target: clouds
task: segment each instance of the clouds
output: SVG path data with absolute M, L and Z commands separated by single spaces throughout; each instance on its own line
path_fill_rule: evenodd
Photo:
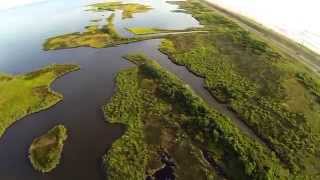
M 0 3 L 0 10 L 3 10 L 17 7 L 26 5 L 39 2 L 44 1 L 46 0 L 1 0 Z

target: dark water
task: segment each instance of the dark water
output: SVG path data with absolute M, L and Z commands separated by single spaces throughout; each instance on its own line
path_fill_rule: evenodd
M 157 50 L 160 40 L 151 40 L 104 49 L 82 48 L 45 52 L 41 50 L 42 44 L 46 38 L 56 35 L 83 30 L 90 20 L 101 17 L 101 13 L 93 14 L 85 11 L 83 6 L 95 1 L 89 0 L 52 0 L 22 8 L 0 11 L 0 57 L 0 71 L 13 74 L 25 72 L 40 68 L 51 63 L 73 63 L 81 65 L 80 71 L 70 73 L 54 82 L 52 88 L 64 95 L 64 100 L 50 109 L 28 116 L 18 121 L 6 131 L 0 140 L 0 180 L 96 180 L 103 179 L 103 172 L 101 168 L 101 157 L 115 140 L 123 133 L 124 127 L 118 124 L 110 124 L 105 121 L 100 107 L 111 98 L 115 90 L 114 78 L 117 72 L 132 65 L 121 57 L 129 53 L 144 53 L 157 60 L 161 65 L 177 75 L 185 81 L 198 93 L 211 104 L 217 106 L 222 112 L 227 113 L 225 106 L 219 106 L 203 87 L 202 79 L 193 75 L 183 67 L 175 65 L 163 54 Z M 69 136 L 64 148 L 61 164 L 50 173 L 43 175 L 33 170 L 28 159 L 28 148 L 34 138 L 44 133 L 55 125 L 62 123 L 69 129 Z M 121 20 L 120 12 L 116 12 L 116 25 L 119 31 L 125 35 L 130 35 L 123 29 L 126 27 L 147 25 L 151 27 L 178 29 L 199 26 L 198 22 L 189 15 L 169 12 L 177 7 L 166 4 L 165 1 L 140 0 L 131 2 L 143 2 L 150 5 L 156 9 L 144 14 L 137 14 L 134 19 Z
M 54 56 L 47 56 L 41 51 L 42 45 L 47 38 L 68 33 L 83 31 L 87 25 L 91 24 L 90 21 L 96 19 L 102 19 L 102 23 L 112 12 L 94 12 L 84 11 L 87 9 L 86 5 L 96 2 L 103 2 L 103 0 L 50 0 L 25 7 L 0 11 L 0 71 L 10 73 L 19 73 L 32 70 L 38 68 L 51 62 L 57 60 Z M 181 13 L 174 13 L 170 11 L 177 9 L 177 5 L 171 5 L 162 0 L 132 0 L 123 2 L 136 2 L 150 5 L 153 9 L 145 13 L 138 13 L 134 14 L 134 18 L 122 20 L 120 11 L 116 11 L 115 22 L 116 29 L 123 35 L 131 36 L 125 29 L 129 27 L 140 26 L 168 29 L 183 29 L 191 27 L 200 27 L 199 23 L 189 15 Z M 69 60 L 77 60 L 72 58 Z

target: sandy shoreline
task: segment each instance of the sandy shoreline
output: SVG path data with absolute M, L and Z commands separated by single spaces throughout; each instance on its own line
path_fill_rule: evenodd
M 275 0 L 264 1 L 258 0 L 242 0 L 241 2 L 237 0 L 204 0 L 210 3 L 220 7 L 237 14 L 244 16 L 257 22 L 270 29 L 295 41 L 296 42 L 305 46 L 317 53 L 320 54 L 320 24 L 316 17 L 312 13 L 318 12 L 312 6 L 315 4 L 319 4 L 320 7 L 320 2 L 313 2 L 308 4 L 307 0 L 303 2 L 295 2 L 290 4 L 287 9 L 283 10 L 283 6 L 287 3 L 289 3 L 285 0 L 281 2 L 274 3 Z M 303 9 L 307 12 L 302 12 L 301 9 Z

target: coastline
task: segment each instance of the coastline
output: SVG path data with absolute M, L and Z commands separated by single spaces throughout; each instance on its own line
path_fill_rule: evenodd
M 307 66 L 316 73 L 320 73 L 320 50 L 319 53 L 307 47 L 284 35 L 278 32 L 273 29 L 262 24 L 250 18 L 234 12 L 233 11 L 218 5 L 214 3 L 209 0 L 198 0 L 201 2 L 205 3 L 220 14 L 236 22 L 243 28 L 257 35 L 263 39 L 269 42 L 283 53 L 289 57 L 298 60 Z
M 255 22 L 260 25 L 290 39 L 295 42 L 310 49 L 319 55 L 320 55 L 320 38 L 317 26 L 313 27 L 309 27 L 310 23 L 313 19 L 310 14 L 303 11 L 304 9 L 308 9 L 312 5 L 308 5 L 307 6 L 308 2 L 304 3 L 303 7 L 296 7 L 300 4 L 297 2 L 288 8 L 290 9 L 285 10 L 285 14 L 281 12 L 281 17 L 279 17 L 280 10 L 286 1 L 279 5 L 273 5 L 273 3 L 257 2 L 254 1 L 249 3 L 246 1 L 240 3 L 234 2 L 231 0 L 227 1 L 215 0 L 204 0 L 207 2 L 227 11 L 244 17 Z M 298 9 L 303 10 L 299 16 L 295 16 L 296 13 L 293 14 L 292 12 Z M 291 19 L 297 18 L 299 19 L 294 20 L 301 23 L 293 23 Z M 304 20 L 307 22 L 299 22 Z M 267 10 L 273 10 L 272 12 Z M 312 13 L 313 9 L 310 10 Z M 268 11 L 267 13 L 263 11 Z M 309 28 L 302 28 L 307 27 Z

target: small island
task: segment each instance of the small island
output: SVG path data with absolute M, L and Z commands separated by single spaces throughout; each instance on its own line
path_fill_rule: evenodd
M 45 134 L 33 140 L 33 141 L 29 149 L 29 158 L 33 167 L 37 170 L 44 173 L 52 171 L 59 164 L 64 144 L 64 143 L 67 138 L 67 129 L 62 125 L 57 125 L 51 129 Z
M 122 37 L 118 34 L 116 30 L 113 22 L 115 15 L 113 12 L 106 20 L 106 24 L 101 27 L 97 25 L 90 25 L 86 26 L 84 32 L 77 32 L 61 35 L 47 39 L 47 40 L 43 45 L 43 50 L 54 50 L 71 48 L 84 47 L 101 48 L 109 46 L 116 44 L 126 43 L 130 41 L 130 39 Z
M 135 3 L 131 3 L 113 2 L 106 2 L 102 3 L 98 3 L 90 5 L 88 11 L 92 11 L 99 12 L 109 11 L 122 10 L 122 19 L 124 19 L 133 18 L 133 14 L 138 13 L 144 13 L 152 9 L 151 7 L 146 5 Z

